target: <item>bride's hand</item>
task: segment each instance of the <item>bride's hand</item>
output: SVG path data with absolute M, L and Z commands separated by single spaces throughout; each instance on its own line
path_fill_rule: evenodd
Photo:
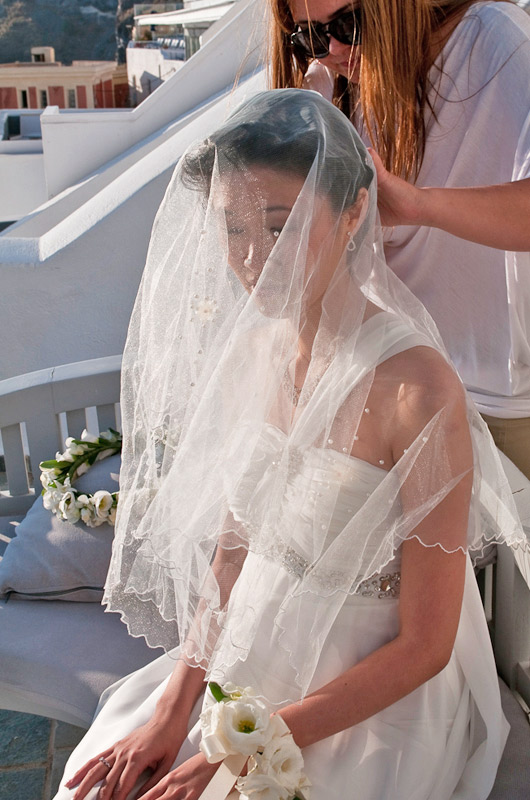
M 171 771 L 164 777 L 151 789 L 147 792 L 143 789 L 138 796 L 145 800 L 197 800 L 204 790 L 218 768 L 219 764 L 209 764 L 201 752 Z
M 187 733 L 186 726 L 178 720 L 166 722 L 153 717 L 148 723 L 138 728 L 123 739 L 90 759 L 66 784 L 67 788 L 78 787 L 72 800 L 83 800 L 93 786 L 102 780 L 102 784 L 97 795 L 98 800 L 125 800 L 144 771 L 151 769 L 152 773 L 139 792 L 144 792 L 157 785 L 161 778 L 166 775 L 174 762 Z

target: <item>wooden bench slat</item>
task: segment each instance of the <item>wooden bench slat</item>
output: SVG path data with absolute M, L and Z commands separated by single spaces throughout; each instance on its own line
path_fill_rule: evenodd
M 2 438 L 9 491 L 12 496 L 26 495 L 29 490 L 22 436 L 20 424 L 13 424 L 2 429 Z

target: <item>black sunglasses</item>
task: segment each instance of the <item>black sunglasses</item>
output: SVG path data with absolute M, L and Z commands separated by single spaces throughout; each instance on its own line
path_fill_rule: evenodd
M 302 51 L 307 55 L 314 58 L 323 58 L 329 55 L 329 42 L 331 36 L 342 44 L 351 45 L 361 45 L 361 7 L 355 7 L 336 17 L 327 23 L 312 22 L 307 28 L 300 28 L 291 34 L 290 40 L 292 45 Z

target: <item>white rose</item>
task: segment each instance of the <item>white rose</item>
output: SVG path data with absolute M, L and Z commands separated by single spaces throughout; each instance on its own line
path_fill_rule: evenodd
M 75 494 L 71 491 L 64 491 L 58 505 L 59 510 L 64 519 L 69 522 L 75 522 L 79 520 L 80 516 L 80 511 L 76 504 Z
M 207 707 L 202 713 L 200 719 L 201 723 L 202 737 L 200 748 L 210 763 L 216 763 L 231 754 L 240 753 L 246 755 L 251 755 L 266 744 L 270 737 L 269 726 L 270 714 L 265 704 L 254 698 L 250 698 L 227 702 L 218 702 Z
M 98 490 L 93 496 L 92 500 L 94 507 L 96 518 L 106 521 L 113 503 L 112 495 L 107 490 Z
M 240 794 L 241 800 L 289 800 L 292 796 L 286 788 L 282 786 L 273 773 L 264 774 L 254 769 L 245 776 L 237 779 L 236 786 Z

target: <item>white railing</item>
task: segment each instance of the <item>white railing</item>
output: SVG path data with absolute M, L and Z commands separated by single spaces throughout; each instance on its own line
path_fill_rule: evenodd
M 0 516 L 23 514 L 29 509 L 40 489 L 38 464 L 42 461 L 54 457 L 57 450 L 64 448 L 64 439 L 70 435 L 78 436 L 85 427 L 91 432 L 120 427 L 119 410 L 119 395 L 121 356 L 110 356 L 38 371 L 0 381 L 0 432 L 3 448 L 7 488 L 0 492 Z

